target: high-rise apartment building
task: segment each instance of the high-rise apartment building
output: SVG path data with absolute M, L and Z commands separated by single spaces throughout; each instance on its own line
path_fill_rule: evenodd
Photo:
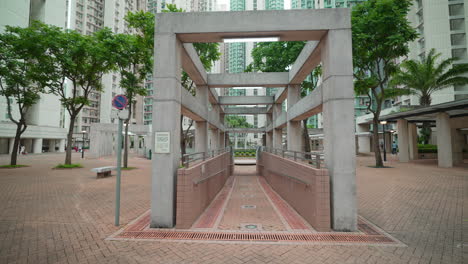
M 467 37 L 466 30 L 468 26 L 467 16 L 468 0 L 416 0 L 411 8 L 408 18 L 414 28 L 416 28 L 419 34 L 418 39 L 410 44 L 410 52 L 408 58 L 415 60 L 422 59 L 432 48 L 443 55 L 439 59 L 454 58 L 460 59 L 456 63 L 468 63 L 467 44 Z M 456 100 L 468 98 L 468 86 L 457 86 L 448 87 L 432 94 L 432 104 L 436 104 Z M 403 96 L 395 100 L 395 105 L 419 105 L 419 98 L 416 96 Z
M 124 18 L 128 12 L 133 12 L 141 10 L 146 10 L 147 5 L 146 0 L 67 0 L 67 7 L 66 11 L 67 17 L 67 28 L 75 30 L 83 34 L 91 34 L 105 27 L 109 28 L 115 33 L 134 33 L 128 26 Z M 118 73 L 110 73 L 103 76 L 102 83 L 104 88 L 102 93 L 95 92 L 90 94 L 90 105 L 83 108 L 77 120 L 74 130 L 78 134 L 84 131 L 89 132 L 92 123 L 112 123 L 117 121 L 111 119 L 112 99 L 115 95 L 125 92 L 120 87 L 120 77 Z M 133 104 L 131 124 L 139 124 L 143 123 L 143 98 L 138 96 L 134 105 Z
M 66 135 L 67 131 L 66 127 L 67 123 L 66 117 L 61 114 L 62 107 L 58 97 L 50 94 L 41 94 L 41 98 L 37 104 L 30 108 L 26 117 L 26 122 L 28 126 L 21 139 L 20 145 L 24 146 L 27 153 L 41 153 L 44 151 L 64 151 Z M 3 33 L 6 25 L 14 26 L 27 27 L 31 22 L 35 20 L 61 27 L 65 27 L 66 17 L 66 3 L 62 0 L 4 0 L 0 2 L 0 33 Z M 0 154 L 12 153 L 16 126 L 10 119 L 7 109 L 7 102 L 5 96 L 0 96 Z M 19 115 L 14 99 L 10 98 L 12 106 L 12 116 L 18 121 Z
M 291 8 L 294 9 L 308 9 L 329 8 L 334 8 L 351 7 L 355 4 L 367 0 L 292 0 L 291 3 Z

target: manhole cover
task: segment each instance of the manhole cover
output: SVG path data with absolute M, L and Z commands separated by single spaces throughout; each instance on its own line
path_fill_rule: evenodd
M 248 230 L 253 231 L 255 231 L 253 230 L 258 231 L 262 230 L 262 224 L 256 223 L 242 223 L 240 224 L 241 230 L 247 231 L 245 230 Z
M 241 208 L 244 209 L 253 209 L 257 207 L 254 205 L 242 205 Z

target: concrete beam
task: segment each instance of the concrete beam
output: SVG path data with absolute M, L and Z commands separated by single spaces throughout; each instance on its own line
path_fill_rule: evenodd
M 194 82 L 197 85 L 207 85 L 207 74 L 205 69 L 199 57 L 197 52 L 191 43 L 184 43 L 181 55 L 182 59 L 182 66 L 184 70 Z
M 308 95 L 292 106 L 290 110 L 288 110 L 287 121 L 299 121 L 322 112 L 322 86 L 319 86 L 313 91 Z
M 207 112 L 206 105 L 204 105 L 185 89 L 181 88 L 182 113 L 183 115 L 188 117 L 196 121 L 206 121 L 207 119 Z M 209 88 L 204 88 L 207 89 Z
M 279 104 L 283 102 L 287 97 L 287 88 L 280 88 L 276 94 L 275 95 L 275 103 Z
M 267 114 L 267 107 L 237 107 L 235 108 L 225 108 L 224 111 L 225 114 L 240 114 L 244 115 L 251 114 Z
M 300 84 L 311 72 L 321 61 L 321 54 L 319 46 L 319 42 L 315 41 L 308 41 L 302 50 L 295 62 L 292 66 L 289 72 L 289 83 L 294 84 Z
M 265 133 L 266 131 L 266 129 L 264 128 L 228 128 L 227 127 L 226 132 L 231 133 Z
M 273 104 L 274 102 L 274 96 L 219 96 L 218 99 L 219 104 L 224 105 L 260 105 Z
M 275 129 L 279 129 L 284 128 L 287 124 L 287 112 L 281 112 L 275 120 L 272 121 L 274 122 L 273 126 Z
M 289 72 L 266 72 L 264 73 L 254 73 L 218 74 L 208 74 L 207 77 L 209 87 L 223 88 L 224 87 L 277 87 L 286 86 L 289 82 Z
M 325 32 L 330 29 L 351 28 L 349 9 L 340 8 L 338 9 L 278 10 L 273 10 L 250 12 L 241 11 L 239 12 L 207 12 L 185 13 L 158 13 L 156 16 L 156 33 L 171 32 L 177 33 L 180 41 L 189 43 L 198 42 L 222 42 L 223 38 L 234 37 L 244 37 L 277 36 L 283 41 L 320 40 Z M 234 23 L 227 23 L 224 21 L 237 21 Z

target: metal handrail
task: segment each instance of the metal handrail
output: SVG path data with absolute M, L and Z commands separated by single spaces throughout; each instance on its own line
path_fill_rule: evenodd
M 212 158 L 223 153 L 230 151 L 230 147 L 227 147 L 222 149 L 210 150 L 206 152 L 201 152 L 191 153 L 183 155 L 181 159 L 181 163 L 185 168 L 189 168 L 190 164 L 196 161 L 202 160 L 204 161 L 209 158 Z
M 309 164 L 315 166 L 319 170 L 322 166 L 322 162 L 324 153 L 319 151 L 311 152 L 294 151 L 274 148 L 262 147 L 263 151 L 271 153 L 282 157 L 285 158 L 294 159 L 292 160 L 297 161 L 299 159 L 303 161 L 307 161 L 308 163 Z

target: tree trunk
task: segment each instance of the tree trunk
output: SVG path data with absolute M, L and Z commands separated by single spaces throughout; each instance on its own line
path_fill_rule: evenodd
M 129 96 L 128 112 L 128 116 L 126 120 L 125 121 L 124 143 L 124 150 L 123 163 L 123 167 L 126 168 L 128 167 L 128 150 L 129 152 L 128 143 L 128 137 L 129 123 L 131 118 L 132 112 L 132 100 L 134 100 L 130 97 Z
M 381 155 L 379 143 L 379 122 L 378 117 L 374 117 L 373 120 L 373 127 L 374 125 L 373 132 L 373 146 L 376 164 L 375 166 L 379 168 L 384 166 L 383 161 Z
M 74 115 L 70 117 L 70 121 L 69 128 L 67 136 L 67 145 L 66 152 L 65 163 L 66 165 L 70 165 L 72 161 L 71 154 L 72 146 L 73 134 L 74 126 L 76 119 L 76 115 Z
M 11 155 L 10 165 L 17 165 L 17 161 L 19 146 L 20 141 L 21 137 L 23 124 L 20 121 L 17 125 L 16 133 L 15 136 L 14 140 L 13 149 Z

